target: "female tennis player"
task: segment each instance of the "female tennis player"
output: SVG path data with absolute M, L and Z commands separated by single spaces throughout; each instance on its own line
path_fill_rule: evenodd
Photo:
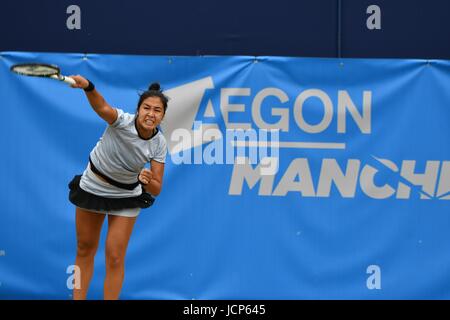
M 76 207 L 77 254 L 75 263 L 81 270 L 81 288 L 75 288 L 72 295 L 75 300 L 86 299 L 89 284 L 93 273 L 94 259 L 97 249 L 102 225 L 106 216 L 108 217 L 108 230 L 105 248 L 106 254 L 106 275 L 104 283 L 104 300 L 118 299 L 123 284 L 126 249 L 137 217 L 141 209 L 151 206 L 154 200 L 152 196 L 157 196 L 161 191 L 166 153 L 166 140 L 158 128 L 166 112 L 168 100 L 157 83 L 151 84 L 148 90 L 140 95 L 135 115 L 130 114 L 109 105 L 91 82 L 80 75 L 70 76 L 76 82 L 71 87 L 84 89 L 87 99 L 94 110 L 108 125 L 103 135 L 91 152 L 87 166 L 82 175 L 76 175 L 69 185 L 70 190 L 69 199 Z M 149 162 L 151 170 L 143 167 Z

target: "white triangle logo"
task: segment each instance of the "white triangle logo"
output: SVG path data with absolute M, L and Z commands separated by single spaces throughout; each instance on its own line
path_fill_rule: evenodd
M 208 77 L 188 83 L 165 91 L 165 93 L 169 98 L 169 105 L 167 112 L 161 125 L 165 137 L 167 141 L 169 152 L 171 153 L 179 152 L 176 142 L 171 140 L 172 133 L 177 129 L 184 129 L 189 131 L 193 136 L 198 136 L 193 142 L 193 144 L 189 147 L 191 148 L 212 140 L 208 139 L 204 142 L 202 136 L 194 135 L 192 129 L 193 124 L 201 103 L 205 90 L 214 88 L 212 77 Z M 211 103 L 210 110 L 206 109 L 205 113 L 214 114 Z

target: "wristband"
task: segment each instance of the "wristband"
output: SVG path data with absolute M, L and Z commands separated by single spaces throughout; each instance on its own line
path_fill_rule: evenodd
M 89 85 L 85 88 L 84 89 L 85 92 L 89 92 L 94 90 L 95 89 L 95 85 L 89 80 L 87 78 L 88 84 Z

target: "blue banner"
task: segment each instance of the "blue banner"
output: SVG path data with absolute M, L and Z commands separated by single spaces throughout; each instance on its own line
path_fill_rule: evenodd
M 0 191 L 3 207 L 0 214 L 0 299 L 70 299 L 76 249 L 75 208 L 68 200 L 68 182 L 86 167 L 89 154 L 106 128 L 105 122 L 96 115 L 82 92 L 50 79 L 23 77 L 11 73 L 9 67 L 16 63 L 35 61 L 59 65 L 64 75 L 80 74 L 90 79 L 111 105 L 133 114 L 140 94 L 152 81 L 159 81 L 171 100 L 161 127 L 169 147 L 162 191 L 151 208 L 141 211 L 128 247 L 121 299 L 450 299 L 450 243 L 447 238 L 450 227 L 450 90 L 450 62 L 439 60 L 333 59 L 235 56 L 176 57 L 2 52 L 0 58 L 0 98 L 3 115 L 0 167 L 2 180 Z M 104 226 L 88 298 L 101 299 L 105 272 L 104 245 L 106 226 Z

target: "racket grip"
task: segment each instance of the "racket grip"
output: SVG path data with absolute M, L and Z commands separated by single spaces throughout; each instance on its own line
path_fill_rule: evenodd
M 71 85 L 72 85 L 76 84 L 75 80 L 72 79 L 72 78 L 64 76 L 62 76 L 62 81 L 63 81 Z
M 61 75 L 53 75 L 49 77 L 51 78 L 68 83 L 68 84 L 73 85 L 76 83 L 72 78 Z

